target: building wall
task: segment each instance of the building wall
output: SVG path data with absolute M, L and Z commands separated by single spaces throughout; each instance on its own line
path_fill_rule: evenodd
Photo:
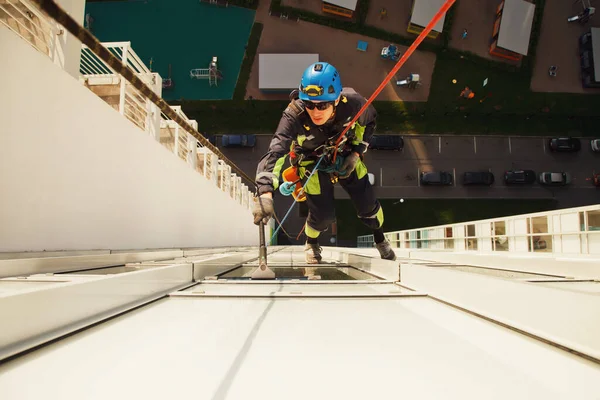
M 81 52 L 81 43 L 76 37 L 65 31 L 65 33 L 57 37 L 57 45 L 56 53 L 54 58 L 56 63 L 62 66 L 65 71 L 76 78 L 79 76 L 79 68 Z M 57 3 L 73 18 L 80 24 L 84 26 L 84 20 L 85 0 L 57 0 Z
M 0 99 L 0 251 L 78 250 L 83 249 L 125 249 L 256 245 L 258 228 L 252 224 L 250 211 L 244 208 L 126 119 L 46 57 L 7 29 L 0 28 L 0 47 L 7 56 L 0 65 L 0 84 L 3 94 Z

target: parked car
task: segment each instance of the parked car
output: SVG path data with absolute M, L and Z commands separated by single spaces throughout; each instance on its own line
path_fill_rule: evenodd
M 566 137 L 561 137 L 557 138 L 553 138 L 549 139 L 549 147 L 551 151 L 562 152 L 576 152 L 581 149 L 581 145 L 580 140 L 576 138 Z
M 256 135 L 235 135 L 231 134 L 229 135 L 223 135 L 221 139 L 221 143 L 223 147 L 254 147 L 256 143 Z
M 486 171 L 479 172 L 465 172 L 463 175 L 463 185 L 492 185 L 495 181 L 493 173 Z
M 392 150 L 401 151 L 404 146 L 404 142 L 402 136 L 392 135 L 373 135 L 370 140 L 369 145 L 369 149 L 384 150 Z
M 451 173 L 444 171 L 440 171 L 438 172 L 422 172 L 421 174 L 420 181 L 422 185 L 453 185 L 454 181 Z
M 542 172 L 539 176 L 539 182 L 542 184 L 552 186 L 562 186 L 570 184 L 572 180 L 570 173 L 566 172 Z
M 590 143 L 591 144 L 591 148 L 593 152 L 600 152 L 600 139 L 592 139 Z
M 256 144 L 256 135 L 243 135 L 231 134 L 229 135 L 223 135 L 221 139 L 221 145 L 224 147 L 254 147 Z
M 504 175 L 504 180 L 506 185 L 515 184 L 531 184 L 535 183 L 536 179 L 536 173 L 532 170 L 512 170 L 510 171 L 506 171 Z

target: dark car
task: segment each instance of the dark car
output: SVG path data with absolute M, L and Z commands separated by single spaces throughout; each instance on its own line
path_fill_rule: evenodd
M 562 152 L 576 152 L 581 149 L 581 145 L 580 140 L 576 138 L 564 137 L 554 138 L 549 139 L 549 147 L 551 151 Z
M 453 185 L 453 176 L 451 173 L 444 171 L 440 171 L 438 172 L 422 172 L 421 174 L 420 181 L 422 185 Z
M 463 175 L 463 185 L 488 185 L 488 186 L 493 184 L 495 179 L 493 173 L 486 171 L 479 172 L 465 172 Z
M 540 184 L 551 186 L 564 186 L 570 184 L 572 180 L 571 174 L 567 172 L 542 172 L 539 176 L 539 180 Z
M 404 142 L 402 137 L 395 135 L 373 135 L 370 140 L 369 145 L 369 149 L 384 150 L 394 150 L 398 151 L 402 150 L 404 146 Z
M 221 143 L 223 147 L 254 147 L 256 143 L 256 135 L 223 135 L 221 139 Z
M 509 171 L 506 171 L 504 175 L 504 180 L 506 184 L 531 184 L 535 183 L 536 179 L 536 173 L 532 170 L 513 170 Z

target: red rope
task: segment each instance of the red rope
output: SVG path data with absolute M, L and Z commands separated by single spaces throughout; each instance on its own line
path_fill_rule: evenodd
M 385 86 L 394 76 L 434 27 L 442 17 L 454 3 L 457 0 L 446 0 L 446 1 L 427 26 L 415 40 L 413 43 L 403 55 L 379 86 L 362 107 L 350 123 L 346 127 L 336 142 L 333 159 L 333 162 L 335 162 L 338 147 L 345 135 L 377 96 L 378 96 Z
M 299 234 L 297 235 L 296 240 L 300 240 L 299 239 L 305 228 L 306 224 L 307 223 L 305 223 L 302 228 Z

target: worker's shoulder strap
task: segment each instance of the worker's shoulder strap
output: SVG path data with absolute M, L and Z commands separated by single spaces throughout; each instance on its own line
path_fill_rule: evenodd
M 291 112 L 295 117 L 298 117 L 305 112 L 304 106 L 301 100 L 297 99 L 295 99 L 290 102 L 287 108 L 287 110 Z
M 294 90 L 289 94 L 290 102 L 285 110 L 288 112 L 295 118 L 299 118 L 303 114 L 305 110 L 303 102 L 298 97 L 299 93 L 298 90 Z

